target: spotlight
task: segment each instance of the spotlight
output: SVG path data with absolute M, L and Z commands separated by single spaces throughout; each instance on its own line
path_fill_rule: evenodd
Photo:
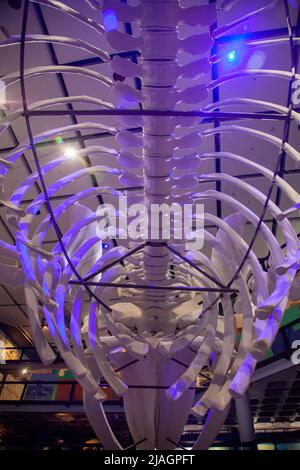
M 104 249 L 108 249 L 110 245 L 107 243 L 102 243 L 103 250 Z
M 237 51 L 235 49 L 231 49 L 233 50 L 228 51 L 226 57 L 228 63 L 233 63 L 237 61 Z
M 103 23 L 104 27 L 107 32 L 114 30 L 116 30 L 118 26 L 118 22 L 116 14 L 113 10 L 104 10 L 102 14 L 103 16 Z
M 69 147 L 65 149 L 64 155 L 68 158 L 73 159 L 76 155 L 76 150 L 74 148 L 70 147 Z
M 26 368 L 22 370 L 22 374 L 24 375 L 28 372 L 28 368 L 27 370 Z

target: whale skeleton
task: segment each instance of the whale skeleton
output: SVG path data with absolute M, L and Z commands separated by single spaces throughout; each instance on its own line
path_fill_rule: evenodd
M 289 125 L 294 121 L 299 124 L 300 116 L 289 101 L 287 107 L 271 102 L 235 97 L 207 104 L 210 90 L 246 76 L 288 81 L 290 89 L 297 78 L 293 48 L 299 38 L 281 38 L 291 49 L 291 71 L 247 69 L 228 74 L 210 83 L 201 83 L 211 69 L 210 53 L 215 40 L 239 24 L 278 6 L 277 0 L 217 30 L 211 36 L 208 31 L 216 20 L 216 4 L 184 8 L 177 0 L 142 0 L 134 7 L 117 0 L 86 0 L 87 5 L 103 14 L 103 25 L 56 0 L 36 0 L 32 2 L 53 8 L 93 29 L 117 55 L 76 38 L 26 33 L 29 1 L 25 0 L 21 35 L 3 40 L 0 50 L 20 45 L 20 70 L 3 78 L 6 86 L 20 82 L 23 106 L 8 111 L 1 118 L 1 135 L 17 119 L 25 119 L 29 138 L 0 158 L 0 199 L 16 241 L 15 245 L 0 240 L 0 255 L 10 263 L 0 265 L 0 282 L 13 287 L 24 284 L 32 335 L 42 362 L 48 366 L 56 359 L 50 344 L 55 343 L 62 358 L 83 388 L 84 406 L 89 420 L 104 448 L 122 449 L 107 420 L 103 404 L 107 397 L 100 385 L 102 379 L 123 399 L 128 426 L 138 449 L 175 449 L 190 412 L 203 421 L 203 428 L 192 449 L 206 449 L 211 445 L 226 419 L 232 398 L 242 397 L 247 391 L 257 362 L 263 358 L 275 339 L 285 308 L 297 295 L 300 248 L 296 233 L 287 215 L 300 209 L 300 194 L 279 173 L 282 154 L 299 165 L 300 152 L 288 142 Z M 172 232 L 166 238 L 158 224 L 159 237 L 130 241 L 127 246 L 117 243 L 105 253 L 101 247 L 105 232 L 99 225 L 105 216 L 89 208 L 89 200 L 105 196 L 115 201 L 126 193 L 129 204 L 160 204 L 221 201 L 233 212 L 223 220 L 205 210 L 204 222 L 218 228 L 215 236 L 204 227 L 204 243 L 208 251 L 191 249 Z M 26 68 L 24 53 L 31 44 L 46 42 L 84 49 L 108 64 L 114 79 L 86 67 L 56 65 Z M 107 89 L 112 97 L 82 95 L 49 98 L 27 104 L 26 89 L 32 77 L 42 77 L 50 73 L 67 73 L 97 81 L 100 90 Z M 66 172 L 69 161 L 60 155 L 43 165 L 38 157 L 38 143 L 82 131 L 105 133 L 117 146 L 92 145 L 77 151 L 84 168 L 60 177 L 58 171 Z M 275 152 L 274 171 L 234 152 L 200 151 L 204 139 L 224 133 L 237 134 L 265 141 Z M 37 135 L 33 134 L 30 117 L 60 115 L 55 106 L 67 104 L 94 105 L 86 122 L 48 129 Z M 252 168 L 265 177 L 265 192 L 227 173 L 202 173 L 202 162 L 215 159 L 230 160 Z M 249 118 L 249 108 L 255 123 L 265 113 L 270 113 L 270 119 L 281 119 L 285 125 L 282 138 L 245 125 L 225 124 L 222 120 Z M 21 155 L 28 150 L 32 150 L 37 170 L 17 185 L 7 198 L 6 177 L 15 169 Z M 201 182 L 223 181 L 251 195 L 259 208 L 257 213 L 227 193 L 213 190 L 201 191 Z M 96 175 L 104 184 L 84 188 L 53 206 L 52 200 L 58 192 Z M 258 233 L 270 253 L 267 270 L 262 268 L 253 246 Z M 279 187 L 292 205 L 284 213 L 271 199 L 272 189 Z M 263 219 L 268 210 L 276 222 L 285 242 L 284 250 Z M 114 127 L 93 122 L 92 115 L 115 115 Z M 125 22 L 136 22 L 140 33 L 135 36 L 118 31 Z M 179 37 L 180 25 L 205 28 L 205 32 Z M 110 158 L 110 166 L 87 164 L 89 155 Z M 44 249 L 44 242 L 54 227 L 58 242 L 50 251 Z M 220 126 L 205 128 L 198 118 L 220 119 Z M 105 28 L 105 15 L 115 13 L 117 25 Z M 237 342 L 236 314 L 242 312 L 241 340 Z M 41 184 L 42 191 L 28 202 L 28 195 L 36 183 Z M 180 65 L 177 59 L 181 51 L 193 58 L 188 64 Z M 136 50 L 139 58 L 135 62 L 118 52 Z M 178 79 L 193 78 L 194 86 L 179 88 Z M 244 236 L 248 225 L 255 227 L 251 241 Z M 279 41 L 260 40 L 258 46 L 266 44 L 269 49 Z M 223 110 L 227 105 L 239 110 L 226 114 Z M 238 2 L 223 2 L 226 11 Z M 140 82 L 140 90 L 132 86 L 132 78 Z M 285 7 L 289 26 L 288 2 L 282 1 Z

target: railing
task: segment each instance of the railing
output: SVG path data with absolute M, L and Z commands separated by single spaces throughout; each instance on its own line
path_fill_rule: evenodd
M 39 401 L 64 404 L 68 407 L 68 404 L 82 404 L 82 388 L 75 379 L 67 380 L 63 378 L 59 380 L 55 379 L 45 380 L 37 379 L 20 379 L 10 380 L 5 373 L 0 384 L 0 402 L 7 401 L 19 401 L 34 402 Z M 13 400 L 2 398 L 5 394 L 6 388 L 17 386 L 22 386 L 22 390 L 19 390 L 17 400 Z M 105 383 L 100 383 L 99 387 L 103 388 L 108 397 L 108 401 L 120 401 L 119 397 L 113 394 L 112 389 Z

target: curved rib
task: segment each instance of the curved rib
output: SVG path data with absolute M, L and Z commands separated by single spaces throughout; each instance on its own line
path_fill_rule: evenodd
M 75 47 L 89 52 L 101 58 L 105 62 L 109 62 L 110 58 L 109 54 L 93 45 L 87 42 L 78 39 L 62 36 L 47 35 L 37 34 L 27 34 L 26 37 L 26 43 L 45 43 L 60 44 Z M 0 47 L 4 47 L 18 44 L 22 41 L 20 36 L 11 36 L 0 43 Z

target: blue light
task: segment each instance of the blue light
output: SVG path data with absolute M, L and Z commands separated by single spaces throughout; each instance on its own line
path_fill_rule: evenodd
M 110 245 L 107 243 L 102 243 L 103 250 L 104 249 L 108 249 Z
M 237 51 L 235 49 L 231 49 L 233 50 L 228 51 L 226 57 L 228 63 L 233 63 L 237 61 Z
M 109 31 L 116 30 L 118 26 L 118 22 L 116 14 L 113 10 L 104 10 L 102 14 L 103 16 L 103 24 L 106 31 Z

